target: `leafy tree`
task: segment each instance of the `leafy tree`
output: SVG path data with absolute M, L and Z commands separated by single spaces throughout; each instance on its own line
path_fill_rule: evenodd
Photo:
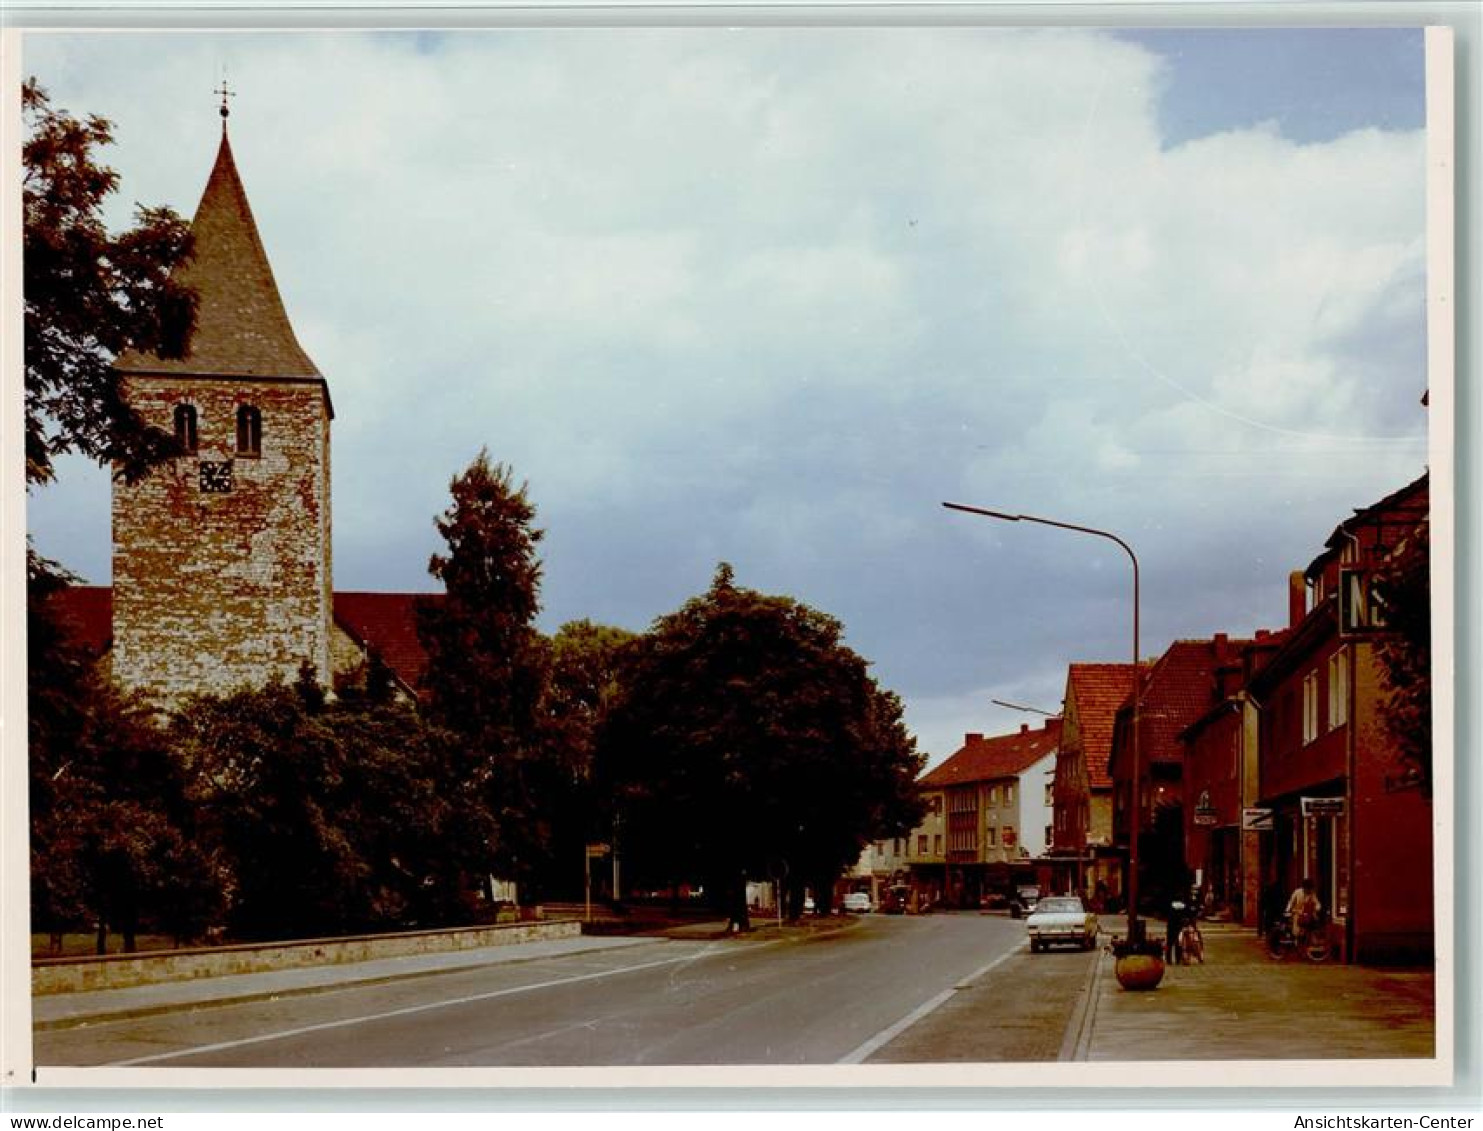
M 417 610 L 419 636 L 429 657 L 425 678 L 431 719 L 456 737 L 457 751 L 449 767 L 461 789 L 484 800 L 488 812 L 481 830 L 490 847 L 479 876 L 489 871 L 517 881 L 524 896 L 534 896 L 543 875 L 550 871 L 551 812 L 544 800 L 556 772 L 542 726 L 541 709 L 549 660 L 545 640 L 532 625 L 539 608 L 540 564 L 535 551 L 543 533 L 532 526 L 536 514 L 523 485 L 517 488 L 507 467 L 490 463 L 487 450 L 449 484 L 453 503 L 436 522 L 448 552 L 431 556 L 429 570 L 446 588 L 442 599 L 424 601 Z
M 735 923 L 746 928 L 745 878 L 787 870 L 791 915 L 801 912 L 804 886 L 811 885 L 822 908 L 828 909 L 835 879 L 871 838 L 902 834 L 921 818 L 912 783 L 924 763 L 902 721 L 900 700 L 874 683 L 865 661 L 843 644 L 840 622 L 799 602 L 736 587 L 730 566 L 721 564 L 709 592 L 663 618 L 626 653 L 621 690 L 600 731 L 599 750 L 605 781 L 617 797 L 626 833 L 624 858 L 654 877 L 673 882 L 680 868 L 702 875 Z
M 138 208 L 134 228 L 110 236 L 102 220 L 103 202 L 118 189 L 118 174 L 97 162 L 96 151 L 113 142 L 111 123 L 94 115 L 83 121 L 52 107 L 43 89 L 31 78 L 23 86 L 23 111 L 27 132 L 23 148 L 23 285 L 25 312 L 26 475 L 30 485 L 54 479 L 53 458 L 72 451 L 114 465 L 118 475 L 133 482 L 176 449 L 173 436 L 148 424 L 123 400 L 112 360 L 130 346 L 170 359 L 185 355 L 195 325 L 196 294 L 171 278 L 171 271 L 192 252 L 189 225 L 168 208 Z
M 1377 573 L 1374 591 L 1382 604 L 1390 634 L 1381 640 L 1377 650 L 1388 695 L 1380 709 L 1381 719 L 1397 747 L 1402 766 L 1420 788 L 1430 794 L 1432 783 L 1431 643 L 1431 600 L 1429 524 L 1423 523 L 1414 529 Z
M 174 734 L 181 769 L 196 816 L 196 842 L 217 855 L 230 873 L 228 923 L 235 937 L 287 938 L 387 928 L 469 922 L 473 912 L 462 877 L 484 841 L 470 842 L 459 806 L 469 804 L 444 772 L 449 742 L 407 707 L 327 704 L 305 693 L 307 686 L 272 684 L 263 689 L 193 700 L 178 716 Z
M 578 861 L 585 862 L 584 845 L 594 840 L 613 839 L 613 809 L 596 787 L 593 773 L 596 732 L 618 690 L 621 653 L 636 637 L 629 631 L 584 620 L 564 624 L 550 641 L 550 663 L 542 725 L 550 763 L 549 788 L 542 800 L 551 818 L 550 870 L 541 883 L 545 889 L 576 897 L 583 892 L 584 878 Z

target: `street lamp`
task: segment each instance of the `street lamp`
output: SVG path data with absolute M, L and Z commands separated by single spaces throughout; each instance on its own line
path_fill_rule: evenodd
M 1138 919 L 1138 843 L 1141 820 L 1139 790 L 1139 704 L 1141 685 L 1139 666 L 1140 593 L 1138 560 L 1133 550 L 1124 540 L 1108 531 L 1025 514 L 1011 514 L 945 501 L 943 506 L 949 509 L 1009 522 L 1028 522 L 1096 536 L 1112 541 L 1126 552 L 1132 564 L 1133 576 L 1133 615 L 1132 646 L 1133 666 L 1131 774 L 1132 823 L 1129 850 L 1128 918 L 1128 942 L 1137 944 L 1144 939 L 1143 923 Z

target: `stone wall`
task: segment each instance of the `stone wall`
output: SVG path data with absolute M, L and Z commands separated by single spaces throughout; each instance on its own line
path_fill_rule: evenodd
M 129 401 L 151 422 L 170 430 L 178 403 L 196 406 L 199 451 L 170 461 L 137 485 L 115 484 L 113 504 L 113 673 L 123 687 L 151 690 L 167 700 L 195 692 L 225 693 L 241 686 L 260 686 L 275 676 L 290 683 L 306 659 L 327 683 L 330 676 L 331 577 L 329 501 L 329 415 L 325 387 L 321 381 L 252 381 L 224 378 L 131 376 L 125 387 Z M 242 403 L 259 408 L 262 424 L 260 455 L 236 452 L 236 413 Z M 201 462 L 231 463 L 231 490 L 216 492 L 202 490 Z
M 578 937 L 582 932 L 581 923 L 573 918 L 464 928 L 288 942 L 280 942 L 76 958 L 37 959 L 32 962 L 32 991 L 38 995 L 119 989 L 133 986 L 427 954 L 452 952 L 535 941 Z

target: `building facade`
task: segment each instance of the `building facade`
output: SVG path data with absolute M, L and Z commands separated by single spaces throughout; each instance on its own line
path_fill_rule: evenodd
M 979 733 L 967 733 L 963 747 L 920 780 L 923 788 L 942 792 L 945 817 L 944 902 L 953 907 L 978 907 L 990 894 L 1008 892 L 1016 882 L 1048 883 L 1049 877 L 1043 873 L 1044 832 L 1051 823 L 1045 787 L 1054 767 L 1062 729 L 1061 718 L 1051 718 L 1036 730 L 1024 725 L 1017 733 L 987 738 Z
M 1434 948 L 1433 807 L 1430 795 L 1402 763 L 1382 718 L 1387 693 L 1376 647 L 1385 634 L 1384 614 L 1371 589 L 1375 572 L 1428 521 L 1429 481 L 1426 476 L 1356 514 L 1336 527 L 1323 553 L 1289 582 L 1292 625 L 1280 647 L 1247 688 L 1260 707 L 1259 805 L 1269 816 L 1270 831 L 1261 840 L 1263 882 L 1280 895 L 1311 877 L 1346 952 L 1359 961 L 1425 958 Z

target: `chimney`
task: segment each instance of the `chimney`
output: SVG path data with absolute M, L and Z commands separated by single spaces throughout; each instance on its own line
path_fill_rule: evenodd
M 1266 629 L 1257 629 L 1255 633 L 1255 640 L 1259 642 L 1264 641 L 1270 636 L 1270 630 Z
M 1307 613 L 1307 588 L 1305 576 L 1302 571 L 1291 571 L 1289 581 L 1289 627 L 1295 627 L 1301 623 Z
M 965 745 L 969 745 L 981 742 L 983 739 L 983 734 L 980 732 L 969 732 L 965 734 Z
M 1225 664 L 1228 658 L 1229 646 L 1228 633 L 1216 633 L 1213 638 L 1212 645 L 1213 658 L 1217 666 Z
M 1029 723 L 1022 723 L 1020 729 L 1020 734 L 1023 735 L 1028 733 L 1030 729 Z

